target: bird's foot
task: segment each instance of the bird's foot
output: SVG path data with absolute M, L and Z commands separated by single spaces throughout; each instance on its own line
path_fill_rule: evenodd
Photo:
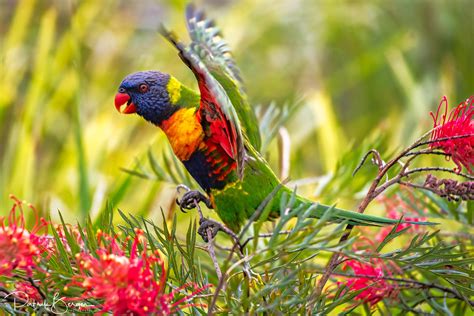
M 179 200 L 177 197 L 176 202 L 182 212 L 187 212 L 184 210 L 188 210 L 196 208 L 198 203 L 200 202 L 204 202 L 208 208 L 212 208 L 212 205 L 210 199 L 208 198 L 203 194 L 199 191 L 195 190 L 191 190 L 187 187 L 183 185 L 179 185 L 177 189 L 179 193 L 180 189 L 185 189 L 186 191 L 183 196 Z
M 202 237 L 205 242 L 209 242 L 208 231 L 209 229 L 211 233 L 211 239 L 214 239 L 218 232 L 220 231 L 224 231 L 223 225 L 220 223 L 211 219 L 201 218 L 199 224 L 200 222 L 200 225 L 198 229 L 198 234 Z
M 221 231 L 225 233 L 231 237 L 234 241 L 234 242 L 238 243 L 240 249 L 239 237 L 230 229 L 223 224 L 220 223 L 214 220 L 205 218 L 201 218 L 199 224 L 200 222 L 200 226 L 198 229 L 198 234 L 202 237 L 205 242 L 209 242 L 208 234 L 207 233 L 209 229 L 211 234 L 211 239 L 215 238 L 215 237 L 219 231 Z
M 221 231 L 225 233 L 231 237 L 238 246 L 241 253 L 243 249 L 238 236 L 230 229 L 224 225 L 216 221 L 204 217 L 201 210 L 199 206 L 199 202 L 204 202 L 208 208 L 213 208 L 210 200 L 204 195 L 200 192 L 196 190 L 191 190 L 185 185 L 182 184 L 177 187 L 178 193 L 183 189 L 186 191 L 181 199 L 176 199 L 176 202 L 182 211 L 186 213 L 185 209 L 191 209 L 196 208 L 198 211 L 200 219 L 199 223 L 198 234 L 202 237 L 205 242 L 209 242 L 210 240 L 214 239 L 218 232 Z

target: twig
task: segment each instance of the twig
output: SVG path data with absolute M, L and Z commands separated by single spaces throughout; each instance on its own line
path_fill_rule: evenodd
M 439 155 L 444 156 L 451 157 L 451 154 L 440 151 L 437 151 L 428 149 L 426 150 L 422 150 L 410 152 L 405 155 L 406 156 L 411 156 L 428 155 Z
M 440 138 L 432 140 L 416 143 L 415 144 L 411 149 L 417 148 L 422 146 L 434 143 L 447 141 L 456 139 L 460 139 L 464 138 L 473 137 L 474 135 L 474 133 L 470 133 L 470 134 L 459 135 L 447 137 Z M 433 129 L 431 130 L 433 131 L 437 129 L 437 128 Z
M 400 299 L 400 303 L 403 305 L 404 309 L 413 313 L 414 313 L 414 315 L 430 316 L 434 315 L 431 313 L 422 311 L 415 308 L 418 304 L 412 305 L 414 306 L 410 306 L 402 299 Z
M 28 280 L 30 283 L 37 291 L 40 295 L 43 301 L 46 300 L 46 296 L 45 295 L 40 288 L 34 281 L 31 277 L 28 277 Z
M 365 163 L 367 159 L 370 154 L 374 155 L 374 159 L 379 169 L 379 172 L 383 167 L 384 163 L 380 156 L 380 154 L 377 150 L 373 149 L 371 149 L 365 154 L 359 163 L 356 167 L 352 174 L 352 176 L 356 176 L 355 175 Z
M 420 168 L 416 168 L 409 171 L 404 172 L 402 176 L 405 177 L 418 172 L 425 172 L 434 171 L 445 172 L 464 177 L 470 180 L 474 180 L 474 176 L 469 175 L 465 173 L 461 173 L 461 172 L 458 173 L 452 169 L 448 168 L 438 167 L 424 167 Z
M 235 244 L 237 245 L 239 249 L 239 253 L 243 256 L 243 247 L 240 243 L 240 241 L 239 236 L 238 236 L 230 229 L 226 226 L 225 225 L 221 225 L 220 228 L 223 232 L 227 234 L 233 239 Z
M 222 273 L 217 260 L 214 248 L 214 238 L 212 235 L 212 230 L 211 228 L 207 228 L 208 243 L 208 252 L 212 260 L 219 280 L 222 279 Z
M 246 239 L 244 243 L 242 243 L 242 247 L 244 247 L 252 240 L 256 238 L 270 238 L 274 236 L 275 234 L 276 233 L 271 232 L 273 233 L 268 233 L 260 234 L 256 236 L 250 236 L 250 237 Z M 292 230 L 288 230 L 284 231 L 281 231 L 277 233 L 279 235 L 285 235 L 289 234 L 293 232 Z M 305 229 L 300 230 L 303 231 L 307 229 Z
M 432 188 L 421 185 L 408 182 L 402 181 L 398 181 L 399 184 L 405 186 L 418 189 L 422 189 L 425 190 L 430 191 L 438 195 L 440 195 L 440 193 L 439 191 Z

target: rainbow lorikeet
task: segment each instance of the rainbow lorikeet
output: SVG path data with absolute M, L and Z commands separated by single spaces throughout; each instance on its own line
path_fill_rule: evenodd
M 189 5 L 186 10 L 186 21 L 191 43 L 186 45 L 179 41 L 176 36 L 162 27 L 160 32 L 177 50 L 184 63 L 193 71 L 198 83 L 199 93 L 185 86 L 172 76 L 158 71 L 144 71 L 130 74 L 122 81 L 115 99 L 115 106 L 120 112 L 128 114 L 135 113 L 162 129 L 167 136 L 175 154 L 205 192 L 207 196 L 196 191 L 187 192 L 179 204 L 190 209 L 195 199 L 202 201 L 215 210 L 225 225 L 233 231 L 237 233 L 265 199 L 279 186 L 270 204 L 269 218 L 279 216 L 281 194 L 292 194 L 292 190 L 281 183 L 266 161 L 258 152 L 261 143 L 257 120 L 245 94 L 240 74 L 227 45 L 223 40 L 219 31 L 211 20 L 206 19 L 202 12 Z M 330 220 L 338 222 L 346 220 L 352 225 L 384 225 L 397 224 L 396 220 L 348 211 L 332 208 Z M 296 196 L 295 208 L 302 204 L 312 206 L 312 217 L 319 218 L 331 207 L 315 203 L 301 196 Z

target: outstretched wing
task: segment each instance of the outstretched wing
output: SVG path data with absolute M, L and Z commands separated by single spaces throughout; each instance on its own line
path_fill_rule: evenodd
M 223 39 L 221 32 L 215 25 L 214 21 L 206 18 L 205 13 L 202 11 L 197 10 L 193 4 L 189 4 L 186 8 L 186 22 L 189 34 L 192 41 L 190 45 L 193 51 L 197 52 L 205 63 L 209 62 L 216 63 L 222 66 L 228 75 L 243 89 L 243 82 L 238 68 L 234 60 L 230 49 L 228 45 Z
M 190 48 L 206 66 L 215 79 L 219 82 L 227 94 L 236 111 L 246 135 L 249 139 L 251 143 L 256 149 L 260 149 L 261 143 L 261 139 L 257 119 L 253 110 L 248 102 L 239 68 L 237 66 L 233 58 L 230 48 L 223 38 L 221 32 L 215 25 L 214 21 L 207 19 L 203 11 L 197 10 L 193 4 L 189 4 L 186 9 L 186 21 L 189 34 L 191 39 Z
M 211 73 L 208 67 L 203 61 L 202 57 L 190 46 L 186 46 L 178 40 L 176 36 L 161 26 L 160 33 L 177 48 L 180 57 L 196 76 L 201 95 L 200 110 L 201 119 L 206 121 L 209 127 L 209 137 L 215 145 L 220 147 L 236 162 L 238 176 L 243 177 L 243 167 L 245 154 L 244 141 L 238 116 L 232 103 L 223 87 L 219 82 Z

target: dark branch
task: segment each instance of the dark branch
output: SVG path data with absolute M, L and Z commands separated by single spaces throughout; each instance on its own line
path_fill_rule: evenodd
M 470 180 L 474 180 L 474 176 L 469 175 L 465 173 L 457 172 L 452 169 L 448 168 L 440 167 L 420 167 L 422 168 L 417 168 L 407 171 L 402 174 L 402 177 L 406 177 L 412 174 L 422 172 L 430 172 L 434 171 L 445 172 L 453 174 L 459 176 L 461 176 Z
M 355 175 L 365 163 L 369 155 L 372 154 L 374 157 L 375 163 L 378 167 L 380 171 L 383 167 L 384 163 L 382 159 L 381 158 L 380 154 L 377 150 L 373 149 L 371 149 L 365 154 L 359 163 L 356 167 L 352 174 L 352 176 L 356 176 Z
M 256 238 L 270 238 L 274 236 L 275 234 L 274 232 L 270 233 L 260 234 L 256 236 L 250 236 L 250 237 L 246 239 L 244 243 L 242 243 L 242 247 L 244 247 L 252 240 Z M 285 235 L 289 234 L 293 232 L 292 230 L 289 230 L 285 231 L 281 231 L 277 233 L 279 235 Z M 300 230 L 303 231 L 307 229 L 305 229 Z
M 411 156 L 428 155 L 439 155 L 449 157 L 451 157 L 451 154 L 440 151 L 437 151 L 428 149 L 426 150 L 421 150 L 407 153 L 405 156 Z
M 459 135 L 447 137 L 440 138 L 432 140 L 425 141 L 416 143 L 416 145 L 412 146 L 411 149 L 417 148 L 422 146 L 434 143 L 441 142 L 450 141 L 450 140 L 466 138 L 474 136 L 474 133 L 470 133 L 470 134 Z

